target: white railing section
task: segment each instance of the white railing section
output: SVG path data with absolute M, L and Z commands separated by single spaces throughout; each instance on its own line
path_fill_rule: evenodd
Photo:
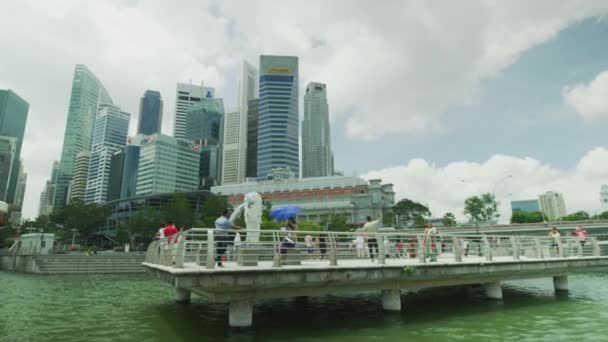
M 148 247 L 146 258 L 148 263 L 181 268 L 193 266 L 211 269 L 220 265 L 229 265 L 254 266 L 265 262 L 275 267 L 281 267 L 285 265 L 298 265 L 308 260 L 334 267 L 342 262 L 357 260 L 367 260 L 386 265 L 387 260 L 402 260 L 413 259 L 420 263 L 425 263 L 438 261 L 451 262 L 506 260 L 522 260 L 591 257 L 602 255 L 601 243 L 594 237 L 588 237 L 584 243 L 576 237 L 567 236 L 556 239 L 549 237 L 532 236 L 464 235 L 448 234 L 426 235 L 396 232 L 367 233 L 351 232 L 332 232 L 260 230 L 258 242 L 246 242 L 246 231 L 227 231 L 203 228 L 192 228 L 168 238 L 154 241 Z M 235 240 L 236 233 L 240 233 L 240 242 Z

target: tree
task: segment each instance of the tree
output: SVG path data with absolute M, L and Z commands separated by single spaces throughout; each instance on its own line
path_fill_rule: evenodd
M 427 206 L 421 204 L 417 202 L 407 199 L 401 199 L 393 208 L 394 215 L 397 217 L 398 222 L 401 227 L 405 226 L 407 227 L 411 226 L 424 227 L 426 224 L 431 214 Z
M 269 201 L 263 199 L 262 202 L 263 207 L 262 216 L 262 220 L 268 221 L 272 220 L 271 214 L 272 208 L 272 203 Z
M 470 220 L 475 223 L 476 227 L 481 222 L 490 222 L 500 216 L 498 212 L 498 203 L 495 199 L 494 195 L 489 193 L 485 193 L 480 196 L 474 196 L 470 197 L 465 200 L 465 208 L 464 213 L 469 216 Z
M 176 193 L 173 198 L 162 207 L 161 213 L 161 217 L 165 222 L 172 221 L 178 229 L 182 228 L 187 229 L 192 228 L 194 224 L 194 214 L 191 205 L 184 193 Z
M 311 221 L 299 221 L 298 224 L 298 230 L 301 231 L 315 231 L 315 232 L 319 231 L 323 231 L 323 227 L 318 223 Z
M 590 218 L 589 214 L 587 212 L 583 211 L 580 211 L 573 213 L 562 218 L 563 221 L 580 221 L 589 220 Z
M 331 231 L 342 232 L 349 231 L 350 227 L 347 221 L 347 217 L 348 217 L 346 213 L 338 213 L 334 212 L 329 214 L 326 222 L 327 230 Z
M 608 211 L 605 211 L 598 215 L 598 219 L 608 220 Z
M 104 208 L 94 203 L 86 204 L 80 199 L 76 198 L 71 200 L 67 205 L 62 208 L 54 210 L 50 217 L 50 221 L 55 224 L 63 227 L 62 232 L 63 237 L 71 236 L 70 230 L 77 229 L 81 238 L 87 239 L 91 237 L 104 222 L 106 215 Z
M 219 194 L 210 194 L 209 196 L 203 204 L 202 213 L 200 221 L 203 227 L 208 228 L 213 228 L 215 220 L 220 216 L 221 216 L 224 211 L 229 208 L 229 205 L 226 196 Z
M 150 207 L 147 207 L 139 211 L 134 215 L 129 218 L 127 222 L 119 225 L 117 235 L 118 240 L 123 243 L 130 243 L 131 245 L 135 245 L 135 241 L 138 237 L 142 243 L 147 243 L 153 239 L 162 223 L 160 221 L 159 213 Z
M 442 222 L 443 226 L 448 227 L 452 227 L 457 225 L 456 219 L 453 213 L 449 212 L 447 212 L 442 218 Z
M 523 212 L 519 211 L 521 212 L 516 212 L 512 213 L 511 219 L 511 223 L 537 223 L 542 222 L 546 219 L 545 218 L 543 213 L 539 211 L 529 212 Z
M 382 220 L 383 226 L 388 227 L 390 227 L 394 226 L 395 222 L 395 215 L 392 211 L 388 211 L 390 212 L 387 212 L 383 215 Z

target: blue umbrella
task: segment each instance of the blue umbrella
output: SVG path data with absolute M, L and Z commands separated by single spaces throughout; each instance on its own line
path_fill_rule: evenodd
M 304 210 L 300 207 L 294 206 L 285 206 L 276 209 L 271 212 L 271 217 L 278 220 L 286 220 L 290 218 L 294 217 L 298 214 Z

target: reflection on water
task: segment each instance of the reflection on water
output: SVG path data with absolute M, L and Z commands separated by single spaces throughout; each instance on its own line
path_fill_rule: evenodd
M 229 329 L 227 305 L 206 303 L 194 296 L 191 305 L 174 304 L 172 289 L 145 275 L 40 276 L 0 272 L 0 341 L 349 341 L 473 341 L 477 340 L 538 341 L 606 340 L 608 312 L 608 276 L 604 273 L 578 274 L 569 278 L 571 293 L 555 297 L 550 279 L 509 282 L 504 292 L 504 301 L 487 301 L 480 288 L 439 289 L 409 292 L 403 295 L 403 311 L 399 313 L 382 312 L 379 292 L 302 299 L 268 300 L 254 306 L 254 327 L 250 329 Z

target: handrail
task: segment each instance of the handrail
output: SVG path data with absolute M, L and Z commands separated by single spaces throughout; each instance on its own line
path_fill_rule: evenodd
M 201 267 L 212 269 L 218 266 L 230 266 L 251 263 L 266 262 L 274 267 L 293 266 L 310 261 L 325 263 L 329 266 L 336 266 L 342 263 L 362 262 L 364 260 L 372 260 L 378 264 L 391 264 L 398 260 L 414 259 L 421 263 L 442 261 L 460 263 L 469 261 L 488 262 L 495 260 L 525 260 L 559 258 L 589 257 L 607 254 L 602 248 L 606 243 L 589 236 L 585 242 L 581 242 L 578 237 L 564 236 L 557 239 L 547 236 L 514 236 L 479 234 L 474 235 L 453 233 L 422 234 L 404 231 L 358 232 L 260 230 L 222 230 L 220 234 L 216 229 L 195 227 L 181 232 L 174 236 L 153 241 L 148 247 L 145 262 L 177 268 Z M 245 236 L 252 232 L 259 236 L 259 242 L 252 243 L 246 241 Z M 240 242 L 233 239 L 237 232 L 241 234 Z

